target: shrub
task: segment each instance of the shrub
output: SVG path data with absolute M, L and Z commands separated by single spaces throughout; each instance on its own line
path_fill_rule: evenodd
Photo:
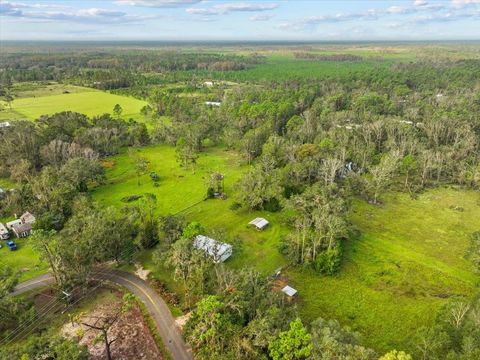
M 160 180 L 160 176 L 155 172 L 151 172 L 150 175 L 150 179 L 151 177 L 152 181 L 157 182 Z
M 336 245 L 336 247 L 328 249 L 322 252 L 317 256 L 313 265 L 316 271 L 322 274 L 329 275 L 333 275 L 339 268 L 341 260 L 341 254 L 340 247 Z
M 215 192 L 213 188 L 212 187 L 208 187 L 206 197 L 210 199 L 214 197 Z
M 235 211 L 241 208 L 242 205 L 238 202 L 235 202 L 231 204 L 229 208 L 231 209 L 229 210 Z
M 120 200 L 123 202 L 132 202 L 137 200 L 143 197 L 143 195 L 132 195 L 124 197 Z

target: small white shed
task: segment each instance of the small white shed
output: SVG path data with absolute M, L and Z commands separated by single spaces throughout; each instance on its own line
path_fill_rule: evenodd
M 293 297 L 297 295 L 297 290 L 287 285 L 281 290 L 281 291 L 289 297 Z
M 253 220 L 249 222 L 249 224 L 254 226 L 259 230 L 264 230 L 269 224 L 269 223 L 266 219 L 258 217 Z

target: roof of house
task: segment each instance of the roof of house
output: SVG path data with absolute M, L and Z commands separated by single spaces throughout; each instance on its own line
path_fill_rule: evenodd
M 22 223 L 20 219 L 16 219 L 12 221 L 6 223 L 7 228 L 11 228 L 15 225 L 20 224 Z
M 7 127 L 11 126 L 9 125 L 11 124 L 7 121 L 8 122 L 0 122 L 0 128 Z
M 35 216 L 30 213 L 27 210 L 20 218 L 20 220 L 24 223 L 34 223 L 36 220 Z
M 30 223 L 22 223 L 20 224 L 16 224 L 12 226 L 12 229 L 15 233 L 20 234 L 26 232 L 28 232 L 32 230 L 32 224 Z
M 288 286 L 286 286 L 280 290 L 288 296 L 292 297 L 296 295 L 297 294 L 297 290 L 287 285 Z
M 252 225 L 256 226 L 258 229 L 262 229 L 266 227 L 269 223 L 266 219 L 258 217 L 248 223 L 251 225 Z
M 193 245 L 196 249 L 203 250 L 209 255 L 213 257 L 221 257 L 225 253 L 232 250 L 232 245 L 220 242 L 203 235 L 199 235 L 195 237 Z

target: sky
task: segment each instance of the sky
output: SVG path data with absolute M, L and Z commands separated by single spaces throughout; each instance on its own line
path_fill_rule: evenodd
M 239 1 L 195 0 L 24 0 L 13 1 L 0 0 L 0 40 L 106 40 L 113 41 L 150 40 L 187 41 L 191 40 L 272 41 L 281 40 L 300 41 L 439 40 L 480 40 L 480 0 L 405 0 L 401 1 L 361 0 L 260 1 L 252 0 Z

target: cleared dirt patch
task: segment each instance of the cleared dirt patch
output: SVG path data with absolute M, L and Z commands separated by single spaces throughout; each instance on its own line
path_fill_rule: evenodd
M 162 355 L 156 344 L 139 308 L 136 305 L 126 313 L 121 315 L 119 319 L 110 329 L 108 333 L 109 340 L 116 339 L 111 346 L 112 357 L 117 360 L 124 359 L 143 359 L 147 360 L 154 359 L 163 359 Z M 91 323 L 93 319 L 110 315 L 116 312 L 120 307 L 123 293 L 112 289 L 114 297 L 110 297 L 110 301 L 100 303 L 93 309 L 84 313 L 77 319 L 73 322 L 66 323 L 61 330 L 62 335 L 75 339 L 81 344 L 87 346 L 93 360 L 101 360 L 106 359 L 106 350 L 103 341 L 98 341 L 97 337 L 100 335 L 100 331 L 92 329 L 79 323 L 84 322 Z

